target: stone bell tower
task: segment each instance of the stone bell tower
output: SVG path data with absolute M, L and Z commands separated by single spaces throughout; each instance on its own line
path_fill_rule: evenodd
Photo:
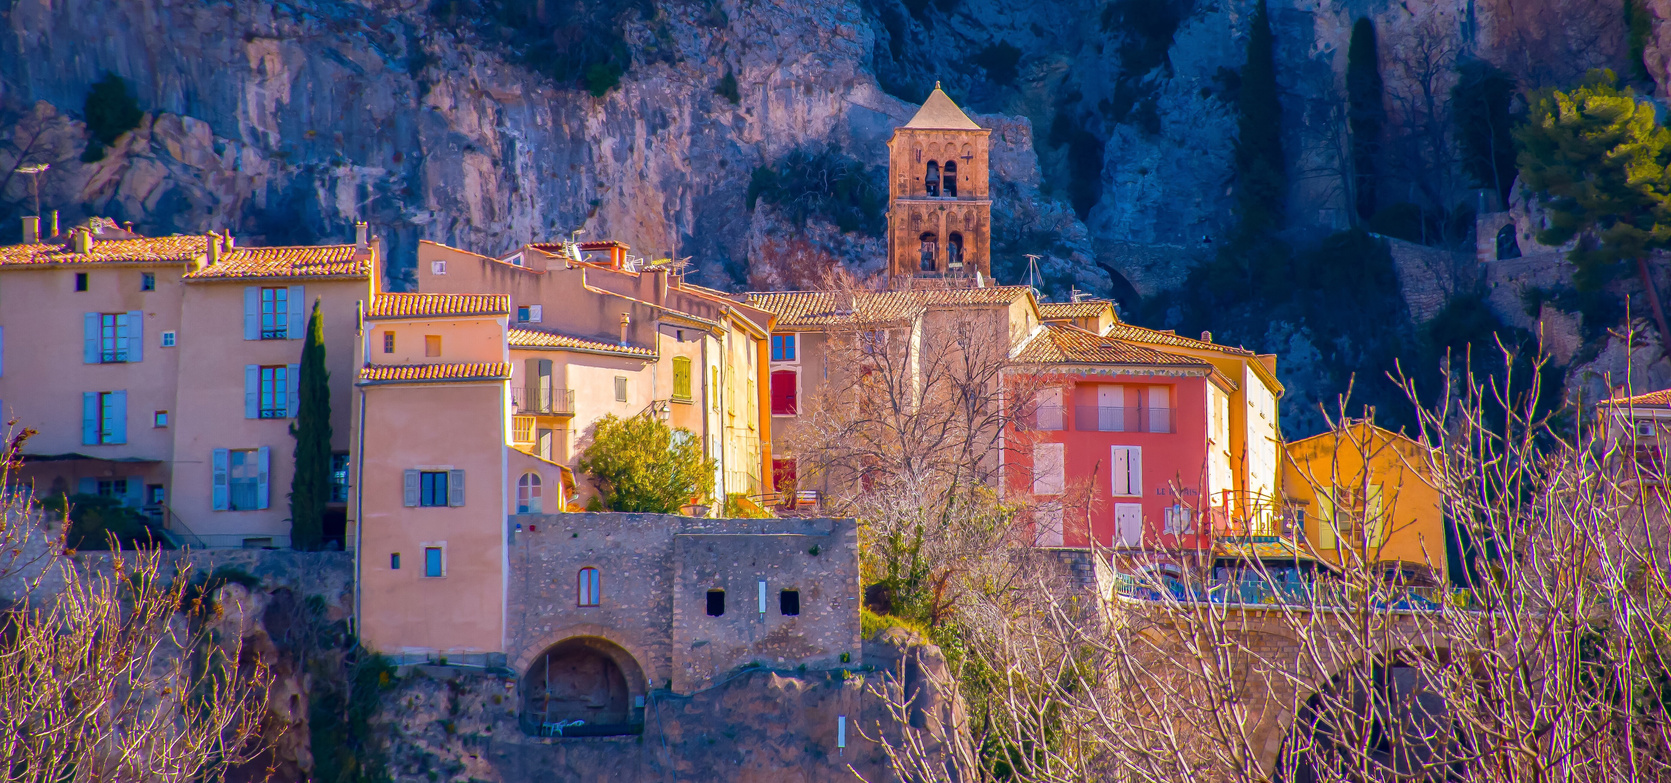
M 889 205 L 888 212 L 889 272 L 891 278 L 975 278 L 976 274 L 990 281 L 989 130 L 976 125 L 937 85 L 911 121 L 896 129 L 889 141 Z

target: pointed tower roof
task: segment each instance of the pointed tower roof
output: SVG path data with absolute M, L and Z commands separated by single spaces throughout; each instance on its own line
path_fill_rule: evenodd
M 902 127 L 908 128 L 927 129 L 982 130 L 982 128 L 972 121 L 943 91 L 938 81 L 933 91 L 910 121 Z

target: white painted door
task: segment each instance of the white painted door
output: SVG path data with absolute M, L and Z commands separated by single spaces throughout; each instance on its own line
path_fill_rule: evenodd
M 1123 386 L 1115 385 L 1098 385 L 1097 391 L 1098 431 L 1125 431 L 1125 391 Z
M 1114 505 L 1115 523 L 1115 545 L 1121 547 L 1136 547 L 1141 545 L 1142 539 L 1142 512 L 1141 505 L 1136 503 L 1118 503 Z
M 1146 431 L 1157 433 L 1168 433 L 1172 432 L 1171 413 L 1171 407 L 1169 387 L 1163 386 L 1150 386 L 1147 393 L 1147 409 L 1148 419 Z
M 1118 497 L 1142 496 L 1141 467 L 1141 447 L 1116 445 L 1111 447 L 1111 495 Z

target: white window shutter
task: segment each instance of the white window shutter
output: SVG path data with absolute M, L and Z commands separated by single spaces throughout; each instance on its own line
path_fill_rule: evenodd
M 448 506 L 460 507 L 465 505 L 465 470 L 449 470 L 448 475 Z
M 532 322 L 537 323 L 542 321 L 542 305 L 529 305 L 529 321 Z
M 86 445 L 95 445 L 99 443 L 99 394 L 95 392 L 84 392 L 83 400 L 82 442 Z
M 267 510 L 270 506 L 270 447 L 263 446 L 258 449 L 258 457 L 257 508 Z
M 1136 496 L 1143 495 L 1142 470 L 1142 460 L 1141 447 L 1127 447 L 1128 456 L 1129 475 L 1128 479 L 1130 494 Z
M 212 510 L 221 511 L 229 510 L 229 451 L 225 449 L 214 449 L 212 459 Z
M 84 363 L 93 364 L 100 363 L 100 314 L 95 312 L 84 313 Z
M 259 401 L 260 367 L 256 365 L 246 365 L 245 372 L 245 419 L 255 419 L 259 417 Z
M 300 340 L 305 338 L 307 312 L 305 308 L 305 297 L 304 286 L 290 286 L 287 294 L 288 310 L 286 326 L 288 339 Z
M 127 312 L 127 343 L 126 350 L 128 362 L 136 363 L 142 361 L 144 340 L 143 335 L 143 328 L 144 312 L 135 310 Z
M 287 415 L 291 418 L 295 418 L 299 412 L 299 364 L 289 364 L 287 368 L 287 404 L 288 408 Z
M 1111 485 L 1111 494 L 1115 496 L 1125 496 L 1130 495 L 1128 454 L 1123 446 L 1112 446 L 1111 451 L 1111 467 L 1110 471 Z
M 260 336 L 260 288 L 256 286 L 245 286 L 244 299 L 244 340 L 258 340 Z
M 403 488 L 404 492 L 403 505 L 407 507 L 418 507 L 420 500 L 420 472 L 416 470 L 404 470 Z
M 125 389 L 109 393 L 111 413 L 110 420 L 104 422 L 107 437 L 104 442 L 114 444 L 125 444 L 127 431 L 127 397 Z
M 1033 495 L 1058 495 L 1063 492 L 1064 482 L 1064 443 L 1038 443 L 1033 446 Z

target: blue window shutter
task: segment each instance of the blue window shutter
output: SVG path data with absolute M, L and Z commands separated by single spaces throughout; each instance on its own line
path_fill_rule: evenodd
M 81 478 L 78 481 L 77 493 L 87 495 L 95 495 L 97 492 L 97 480 L 93 478 Z
M 144 340 L 143 335 L 143 326 L 144 312 L 135 310 L 127 312 L 127 361 L 136 363 L 142 361 Z
M 105 442 L 113 444 L 125 444 L 127 432 L 127 399 L 125 389 L 109 393 L 110 407 L 112 413 L 109 421 L 104 422 L 107 436 Z
M 245 372 L 245 413 L 246 419 L 255 419 L 259 417 L 259 399 L 260 369 L 259 365 L 246 365 Z
M 229 510 L 229 451 L 225 449 L 214 449 L 212 461 L 212 502 L 213 510 L 220 511 Z
M 305 338 L 307 312 L 304 308 L 305 298 L 304 286 L 290 286 L 287 297 L 288 307 L 288 312 L 286 324 L 287 334 L 287 339 L 299 340 Z
M 127 493 L 123 500 L 128 507 L 139 510 L 144 504 L 144 477 L 139 475 L 131 475 L 126 477 L 127 485 L 126 484 Z
M 448 506 L 460 507 L 465 505 L 464 484 L 465 470 L 450 470 L 448 478 Z
M 416 507 L 420 504 L 421 479 L 420 472 L 416 470 L 404 470 L 403 488 L 404 492 L 403 503 L 405 507 Z
M 256 286 L 247 286 L 245 290 L 244 303 L 244 340 L 258 340 L 260 336 L 260 289 Z
M 258 487 L 257 509 L 270 509 L 270 448 L 266 446 L 261 446 L 258 452 Z
M 100 442 L 99 437 L 99 394 L 95 392 L 85 392 L 83 396 L 83 414 L 82 433 L 83 445 L 96 445 Z
M 293 419 L 299 414 L 299 364 L 289 364 L 287 368 L 287 415 Z
M 94 312 L 84 313 L 84 363 L 93 364 L 100 363 L 100 314 Z

